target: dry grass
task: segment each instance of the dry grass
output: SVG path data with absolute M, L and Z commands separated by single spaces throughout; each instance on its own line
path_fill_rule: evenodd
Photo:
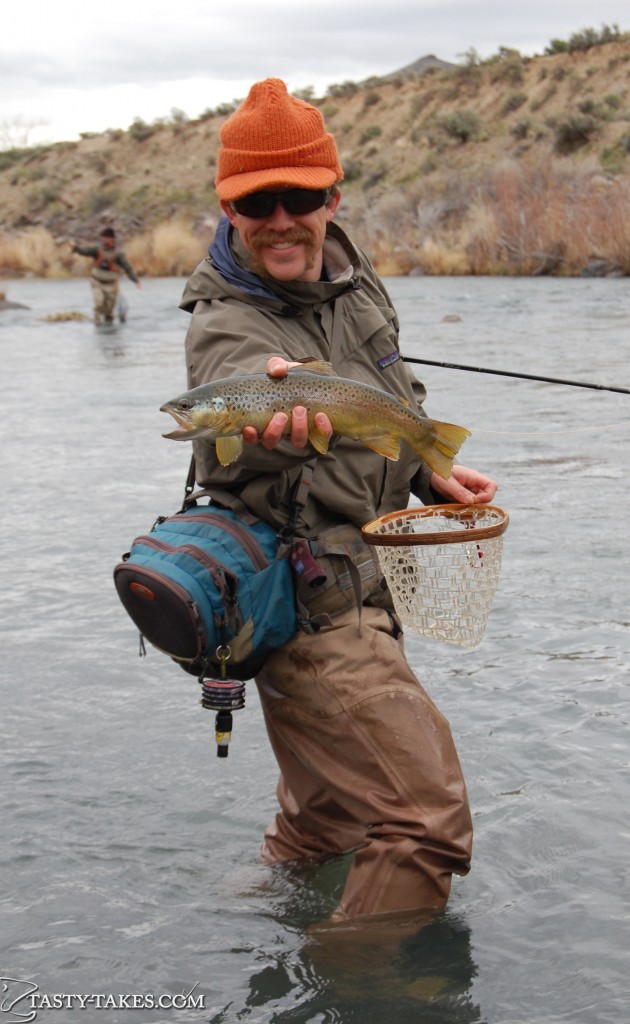
M 139 275 L 146 276 L 188 276 L 207 253 L 207 241 L 194 233 L 190 223 L 181 219 L 176 219 L 160 225 L 130 240 L 125 249 L 127 256 Z
M 7 275 L 16 276 L 29 273 L 42 277 L 56 278 L 66 276 L 66 270 L 60 247 L 56 243 L 49 231 L 42 227 L 34 227 L 12 236 L 0 236 L 0 271 Z

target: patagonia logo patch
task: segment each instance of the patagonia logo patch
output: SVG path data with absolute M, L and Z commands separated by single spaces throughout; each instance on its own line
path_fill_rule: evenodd
M 400 354 L 398 350 L 395 350 L 388 355 L 383 357 L 378 360 L 378 366 L 382 369 L 388 367 L 400 359 Z

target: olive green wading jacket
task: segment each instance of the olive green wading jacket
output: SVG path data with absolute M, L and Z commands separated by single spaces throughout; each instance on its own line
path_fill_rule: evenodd
M 425 392 L 398 355 L 398 320 L 386 290 L 365 255 L 353 246 L 339 226 L 330 223 L 323 251 L 328 281 L 286 283 L 267 278 L 256 279 L 269 294 L 253 294 L 237 283 L 230 283 L 214 264 L 222 261 L 212 254 L 199 265 L 186 284 L 180 307 L 193 314 L 185 343 L 189 388 L 236 374 L 265 372 L 269 358 L 277 354 L 292 362 L 310 357 L 331 362 L 337 373 L 403 397 L 420 412 Z M 429 488 L 430 471 L 404 442 L 398 462 L 384 458 L 358 442 L 333 437 L 330 451 L 317 459 L 309 498 L 298 522 L 297 535 L 310 539 L 339 524 L 353 523 L 358 528 L 378 516 L 407 506 L 411 490 L 426 504 L 441 500 Z M 295 482 L 300 478 L 302 463 L 316 454 L 310 445 L 299 451 L 286 438 L 271 452 L 259 445 L 244 445 L 241 457 L 227 468 L 218 463 L 213 445 L 202 440 L 193 441 L 199 486 L 227 490 L 241 498 L 255 515 L 280 529 L 288 521 Z M 224 250 L 233 261 L 235 274 L 249 265 L 238 235 L 223 222 Z

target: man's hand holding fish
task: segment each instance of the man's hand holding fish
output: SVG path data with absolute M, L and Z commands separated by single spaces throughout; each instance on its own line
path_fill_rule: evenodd
M 265 430 L 260 435 L 254 426 L 245 426 L 242 433 L 244 442 L 250 444 L 262 443 L 264 447 L 271 450 L 278 444 L 283 437 L 288 420 L 287 413 L 279 412 L 273 416 Z M 293 408 L 291 415 L 291 431 L 290 435 L 291 443 L 298 449 L 304 448 L 308 442 L 308 426 L 307 411 L 304 406 L 298 405 Z M 290 366 L 300 366 L 299 362 L 288 362 L 280 356 L 270 357 L 267 367 L 267 374 L 272 377 L 285 377 Z M 316 413 L 315 422 L 323 434 L 330 438 L 333 433 L 332 425 L 325 413 Z

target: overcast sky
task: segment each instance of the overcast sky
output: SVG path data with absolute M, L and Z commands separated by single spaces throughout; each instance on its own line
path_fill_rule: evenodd
M 17 0 L 4 15 L 0 37 L 0 146 L 75 139 L 82 132 L 128 127 L 138 117 L 149 122 L 180 110 L 192 118 L 221 103 L 245 97 L 251 83 L 267 76 L 282 77 L 293 91 L 311 85 L 319 96 L 332 84 L 390 73 L 429 53 L 456 63 L 472 48 L 483 58 L 492 56 L 502 46 L 518 49 L 523 55 L 542 54 L 552 38 L 566 39 L 583 28 L 599 29 L 605 24 L 630 31 L 630 7 L 627 0 L 529 0 L 525 3 L 494 0 L 315 0 L 109 0 L 102 4 L 70 0 Z

